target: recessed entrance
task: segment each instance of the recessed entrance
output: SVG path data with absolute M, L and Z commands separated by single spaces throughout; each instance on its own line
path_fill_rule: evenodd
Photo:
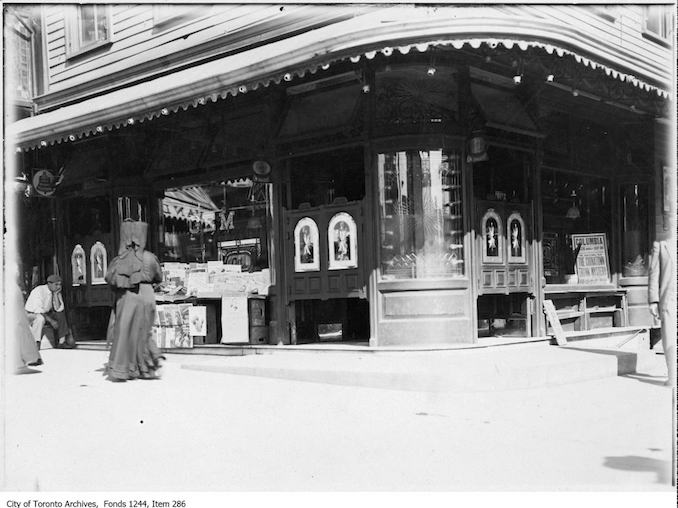
M 504 336 L 521 337 L 530 337 L 530 315 L 528 311 L 529 301 L 527 293 L 514 293 L 507 295 L 500 295 L 492 294 L 479 296 L 477 301 L 478 309 L 478 337 L 500 337 Z
M 336 342 L 365 342 L 369 341 L 369 304 L 367 300 L 352 298 L 341 298 L 326 300 L 307 300 L 297 301 L 295 307 L 295 320 L 298 344 L 317 342 L 329 343 Z

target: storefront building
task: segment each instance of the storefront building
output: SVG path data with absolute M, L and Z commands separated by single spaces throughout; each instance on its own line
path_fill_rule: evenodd
M 103 279 L 107 262 L 116 254 L 120 221 L 138 218 L 151 223 L 151 248 L 165 265 L 166 279 L 157 301 L 204 308 L 205 325 L 190 344 L 298 344 L 310 342 L 355 341 L 380 346 L 473 343 L 487 336 L 543 336 L 551 332 L 543 311 L 544 301 L 552 301 L 565 330 L 651 325 L 647 304 L 647 255 L 657 234 L 675 230 L 675 160 L 673 156 L 673 18 L 670 10 L 630 6 L 609 9 L 569 6 L 411 7 L 357 6 L 295 7 L 247 6 L 177 11 L 168 19 L 151 7 L 110 6 L 72 19 L 64 7 L 44 6 L 44 30 L 47 40 L 47 91 L 34 99 L 39 114 L 12 125 L 18 168 L 32 178 L 40 167 L 60 176 L 54 191 L 59 263 L 77 329 L 101 331 L 110 310 L 111 294 Z M 76 26 L 90 13 L 98 23 L 91 49 L 73 46 L 85 36 Z

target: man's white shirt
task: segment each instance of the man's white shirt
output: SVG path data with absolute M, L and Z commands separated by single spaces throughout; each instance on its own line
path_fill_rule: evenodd
M 35 287 L 31 292 L 25 304 L 25 311 L 37 314 L 45 314 L 52 310 L 59 312 L 64 310 L 63 300 L 60 292 L 53 294 L 47 285 L 41 285 Z

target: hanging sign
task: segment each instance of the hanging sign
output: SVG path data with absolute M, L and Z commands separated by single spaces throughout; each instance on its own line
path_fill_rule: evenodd
M 40 196 L 49 197 L 55 193 L 57 187 L 63 178 L 61 175 L 55 176 L 51 171 L 44 169 L 35 170 L 32 181 L 33 186 L 35 190 Z

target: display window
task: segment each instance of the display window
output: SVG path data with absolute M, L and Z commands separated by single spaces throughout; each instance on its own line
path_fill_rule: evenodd
M 453 278 L 464 276 L 463 186 L 461 157 L 459 152 L 438 149 L 393 151 L 378 154 L 380 225 L 381 276 L 383 280 L 406 279 Z
M 628 277 L 648 276 L 648 256 L 650 248 L 649 233 L 649 196 L 647 184 L 632 183 L 620 185 L 620 196 L 622 227 L 621 235 L 622 245 L 622 276 Z
M 553 284 L 577 282 L 587 284 L 586 279 L 578 281 L 577 272 L 578 243 L 572 241 L 582 235 L 595 235 L 599 237 L 612 238 L 612 218 L 611 183 L 609 179 L 593 177 L 589 175 L 546 169 L 542 172 L 543 246 L 544 274 L 547 283 Z M 607 241 L 605 247 L 607 260 L 615 259 L 608 253 L 609 245 Z M 595 283 L 603 282 L 596 278 Z
M 240 264 L 242 271 L 258 271 L 269 267 L 268 251 L 269 195 L 269 184 L 255 182 L 248 178 L 239 179 L 166 189 L 161 201 L 160 242 L 158 256 L 162 262 L 201 263 L 219 261 L 225 264 Z

